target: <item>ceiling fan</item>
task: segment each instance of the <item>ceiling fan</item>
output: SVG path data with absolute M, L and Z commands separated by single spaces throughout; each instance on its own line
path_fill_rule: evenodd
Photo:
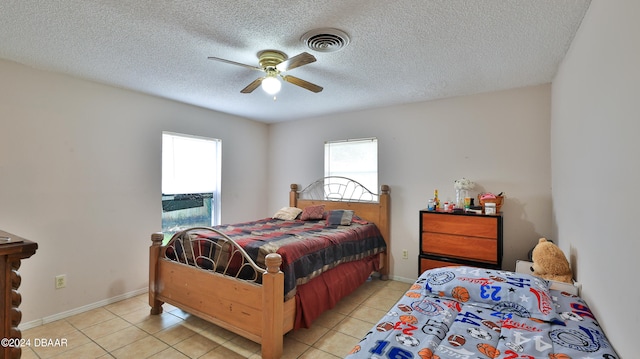
M 247 68 L 264 72 L 265 76 L 260 77 L 252 82 L 240 91 L 243 93 L 250 93 L 261 85 L 265 91 L 271 95 L 275 95 L 280 89 L 281 85 L 278 76 L 285 81 L 301 87 L 315 93 L 321 92 L 324 88 L 294 76 L 281 74 L 284 72 L 316 61 L 316 58 L 311 54 L 304 52 L 289 59 L 286 54 L 277 50 L 264 50 L 257 54 L 260 67 L 211 56 L 207 59 L 219 61 Z

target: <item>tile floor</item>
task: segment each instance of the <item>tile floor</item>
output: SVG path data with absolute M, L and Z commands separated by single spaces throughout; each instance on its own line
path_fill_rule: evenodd
M 163 314 L 151 317 L 146 294 L 23 331 L 23 339 L 31 339 L 32 346 L 23 348 L 22 359 L 41 358 L 200 358 L 204 359 L 211 358 L 260 358 L 259 345 L 165 303 Z M 377 321 L 391 308 L 410 286 L 410 284 L 396 281 L 382 281 L 373 278 L 316 320 L 311 328 L 292 331 L 285 336 L 283 358 L 343 358 Z M 41 344 L 43 338 L 53 340 L 54 346 L 45 347 Z M 66 340 L 66 345 L 55 346 L 55 339 Z M 40 340 L 39 346 L 34 346 L 36 340 Z

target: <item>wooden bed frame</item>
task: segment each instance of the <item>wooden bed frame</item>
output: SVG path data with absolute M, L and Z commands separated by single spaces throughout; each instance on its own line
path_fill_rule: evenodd
M 262 269 L 262 284 L 244 280 L 184 264 L 165 258 L 165 251 L 167 247 L 163 245 L 164 233 L 155 233 L 151 235 L 152 242 L 149 253 L 149 302 L 152 314 L 162 314 L 162 303 L 168 303 L 219 326 L 260 344 L 262 358 L 270 359 L 281 358 L 283 350 L 283 335 L 294 328 L 296 309 L 295 297 L 284 301 L 284 274 L 279 270 L 282 260 L 279 254 L 268 254 L 266 260 L 266 270 Z M 387 251 L 380 254 L 380 279 L 387 280 L 389 271 L 388 258 L 390 240 L 390 202 L 389 187 L 383 184 L 377 202 L 347 202 L 343 200 L 334 201 L 300 198 L 297 184 L 291 184 L 289 205 L 303 209 L 308 206 L 323 204 L 326 210 L 339 209 L 351 209 L 360 217 L 377 225 L 383 236 L 387 245 Z

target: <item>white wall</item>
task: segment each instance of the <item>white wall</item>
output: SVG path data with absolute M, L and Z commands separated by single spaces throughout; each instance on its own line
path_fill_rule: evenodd
M 161 229 L 161 135 L 163 130 L 219 138 L 223 140 L 222 221 L 229 222 L 259 218 L 266 212 L 265 183 L 268 125 L 174 102 L 30 68 L 7 61 L 0 61 L 0 213 L 0 228 L 39 243 L 39 249 L 33 257 L 24 261 L 20 270 L 22 277 L 22 323 L 34 321 L 147 287 L 148 279 L 148 251 L 150 233 Z M 67 274 L 67 289 L 54 290 L 54 277 L 58 274 Z
M 466 176 L 478 184 L 475 194 L 480 191 L 505 192 L 507 197 L 503 210 L 504 214 L 504 252 L 503 268 L 515 269 L 515 259 L 524 258 L 540 237 L 552 235 L 551 214 L 550 157 L 549 135 L 550 129 L 550 84 L 521 89 L 368 110 L 270 125 L 269 206 L 271 212 L 286 204 L 288 187 L 282 184 L 296 183 L 303 186 L 323 176 L 323 141 L 376 136 L 379 140 L 379 183 L 391 185 L 392 217 L 391 274 L 396 279 L 416 279 L 418 274 L 418 259 L 419 210 L 424 208 L 434 189 L 439 188 L 441 199 L 454 199 L 453 180 Z M 409 249 L 410 260 L 401 260 L 402 249 Z
M 577 279 L 583 283 L 583 296 L 591 306 L 621 358 L 638 357 L 635 331 L 640 325 L 640 315 L 635 308 L 640 301 L 640 289 L 635 271 L 639 269 L 640 236 L 637 225 L 638 197 L 636 191 L 640 182 L 640 118 L 638 105 L 640 101 L 640 21 L 640 2 L 633 0 L 614 0 L 610 1 L 593 1 L 554 81 L 552 95 L 552 173 L 554 217 L 562 249 L 569 253 Z

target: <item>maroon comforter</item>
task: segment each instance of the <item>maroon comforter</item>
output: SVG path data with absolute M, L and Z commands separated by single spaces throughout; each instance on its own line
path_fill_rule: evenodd
M 231 225 L 223 225 L 215 227 L 238 243 L 258 265 L 265 267 L 265 258 L 267 254 L 276 253 L 281 255 L 283 262 L 281 268 L 284 275 L 285 299 L 290 298 L 295 294 L 297 285 L 303 284 L 342 263 L 351 262 L 371 257 L 386 250 L 386 244 L 378 228 L 374 224 L 355 218 L 351 225 L 345 226 L 327 225 L 325 220 L 314 220 L 308 221 L 294 220 L 288 221 L 269 218 Z M 211 249 L 208 241 L 195 241 L 192 246 L 196 252 L 196 257 L 200 253 L 209 253 Z M 213 232 L 202 232 L 202 236 L 210 236 Z

